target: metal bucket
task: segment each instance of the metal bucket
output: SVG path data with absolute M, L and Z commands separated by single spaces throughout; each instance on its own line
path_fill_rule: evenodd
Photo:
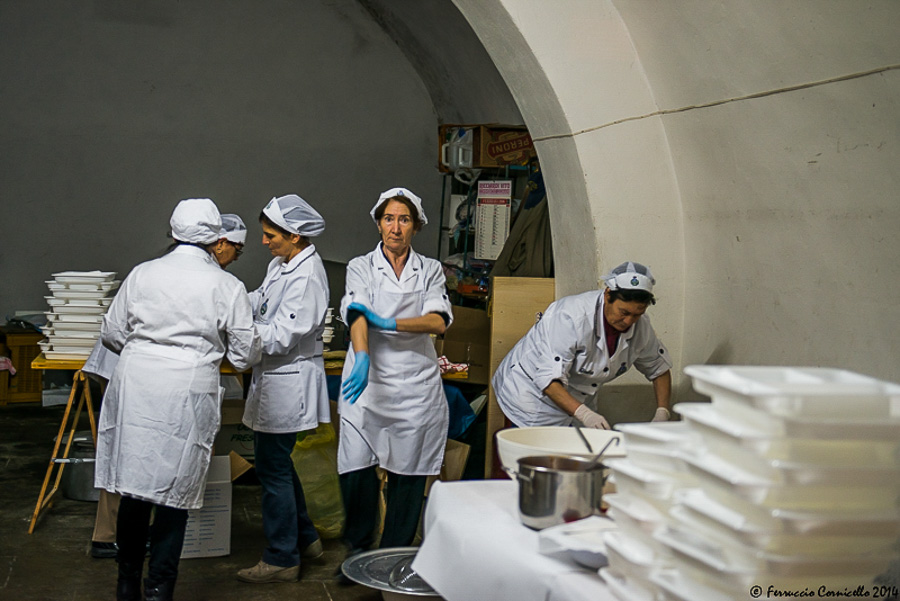
M 66 464 L 63 469 L 60 484 L 60 489 L 64 497 L 73 500 L 98 502 L 100 491 L 94 487 L 94 472 L 95 450 L 90 431 L 76 432 L 71 446 Z M 68 438 L 67 434 L 61 445 L 65 445 Z
M 584 458 L 554 455 L 525 457 L 518 460 L 518 472 L 514 474 L 519 483 L 519 515 L 524 525 L 537 530 L 581 519 L 599 512 L 602 498 L 602 491 L 605 479 L 603 465 Z

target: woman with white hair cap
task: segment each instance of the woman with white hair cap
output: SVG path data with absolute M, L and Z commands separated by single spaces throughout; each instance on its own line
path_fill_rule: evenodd
M 122 496 L 117 519 L 118 573 L 117 600 L 139 600 L 146 545 L 149 535 L 150 553 L 148 574 L 144 584 L 144 598 L 149 601 L 172 600 L 189 509 L 201 508 L 205 480 L 220 419 L 222 392 L 219 382 L 219 367 L 224 356 L 239 370 L 247 369 L 260 358 L 260 338 L 253 325 L 250 302 L 242 282 L 222 269 L 212 256 L 222 226 L 219 211 L 210 199 L 192 199 L 180 201 L 169 220 L 177 247 L 162 257 L 138 265 L 127 275 L 100 326 L 103 345 L 120 354 L 101 408 L 94 486 Z
M 374 543 L 379 500 L 376 465 L 388 472 L 385 521 L 380 547 L 410 546 L 415 537 L 423 502 L 426 476 L 439 474 L 447 437 L 449 417 L 435 350 L 429 334 L 443 334 L 453 320 L 441 263 L 417 254 L 411 247 L 411 239 L 427 221 L 419 197 L 403 187 L 383 192 L 370 213 L 381 235 L 381 243 L 368 254 L 351 260 L 347 267 L 346 293 L 341 302 L 341 315 L 350 327 L 351 346 L 344 365 L 342 391 L 339 407 L 341 417 L 338 468 L 346 514 L 344 538 L 352 554 L 370 548 Z
M 551 304 L 541 318 L 505 357 L 494 374 L 492 383 L 499 405 L 507 418 L 518 427 L 570 425 L 575 419 L 587 427 L 609 429 L 608 421 L 596 412 L 598 393 L 601 385 L 622 375 L 633 365 L 653 384 L 657 405 L 652 421 L 665 421 L 669 419 L 672 362 L 664 345 L 658 340 L 645 312 L 656 301 L 652 291 L 655 281 L 648 267 L 634 262 L 625 262 L 603 278 L 607 286 L 604 290 L 588 292 L 563 298 Z
M 217 261 L 223 269 L 233 262 L 237 260 L 242 253 L 246 241 L 247 233 L 247 229 L 242 219 L 236 214 L 221 214 L 221 220 L 222 226 L 219 235 L 219 239 L 214 249 L 215 257 Z
M 301 558 L 316 558 L 323 553 L 322 544 L 307 511 L 304 493 L 291 457 L 299 431 L 315 429 L 319 423 L 330 422 L 330 411 L 324 367 L 322 333 L 329 300 L 329 288 L 323 263 L 310 239 L 321 234 L 325 227 L 324 219 L 301 197 L 291 194 L 271 199 L 259 216 L 263 232 L 262 240 L 273 256 L 262 285 L 250 294 L 255 324 L 262 338 L 263 354 L 261 362 L 254 367 L 243 419 L 243 424 L 254 431 L 255 470 L 262 486 L 262 519 L 267 545 L 257 565 L 238 571 L 238 580 L 251 583 L 290 582 L 298 579 Z
M 116 522 L 120 497 L 102 490 L 98 504 L 91 544 L 91 556 L 95 558 L 110 558 L 116 556 Z M 235 214 L 221 214 L 222 226 L 219 233 L 219 239 L 210 250 L 219 266 L 224 269 L 241 255 L 246 238 L 247 229 L 241 218 Z M 118 355 L 103 346 L 102 341 L 98 338 L 82 369 L 85 374 L 99 380 L 105 385 L 110 379 L 119 359 Z M 181 244 L 176 241 L 166 252 L 170 252 Z

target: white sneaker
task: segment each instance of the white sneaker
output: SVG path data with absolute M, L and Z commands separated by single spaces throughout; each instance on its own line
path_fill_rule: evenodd
M 301 553 L 301 557 L 304 559 L 317 559 L 323 556 L 324 551 L 321 539 L 317 539 L 305 548 Z
M 285 567 L 270 565 L 261 560 L 258 564 L 250 568 L 239 570 L 236 577 L 241 581 L 251 583 L 295 582 L 298 580 L 299 572 L 299 566 Z

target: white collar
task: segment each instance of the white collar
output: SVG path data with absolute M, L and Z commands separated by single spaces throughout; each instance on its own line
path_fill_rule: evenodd
M 419 272 L 423 266 L 423 261 L 421 256 L 419 256 L 410 245 L 409 254 L 398 281 L 402 281 Z M 385 271 L 396 279 L 392 265 L 384 253 L 383 242 L 379 242 L 374 252 L 375 257 L 375 261 L 382 264 L 378 265 L 373 263 L 374 267 Z
M 314 254 L 316 251 L 314 244 L 311 243 L 296 255 L 289 261 L 285 261 L 282 257 L 281 269 L 284 274 L 292 271 L 297 268 L 300 264 Z

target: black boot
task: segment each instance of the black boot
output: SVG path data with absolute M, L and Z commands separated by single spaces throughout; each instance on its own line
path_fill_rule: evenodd
M 141 581 L 140 574 L 132 578 L 124 577 L 120 574 L 117 581 L 116 598 L 117 601 L 141 601 Z
M 116 597 L 117 601 L 141 601 L 141 578 L 143 570 L 143 561 L 131 563 L 126 561 L 121 557 L 117 557 L 118 571 Z
M 145 588 L 144 591 L 145 601 L 173 601 L 173 597 L 175 582 L 174 580 L 151 585 L 149 580 L 145 578 L 144 583 Z

